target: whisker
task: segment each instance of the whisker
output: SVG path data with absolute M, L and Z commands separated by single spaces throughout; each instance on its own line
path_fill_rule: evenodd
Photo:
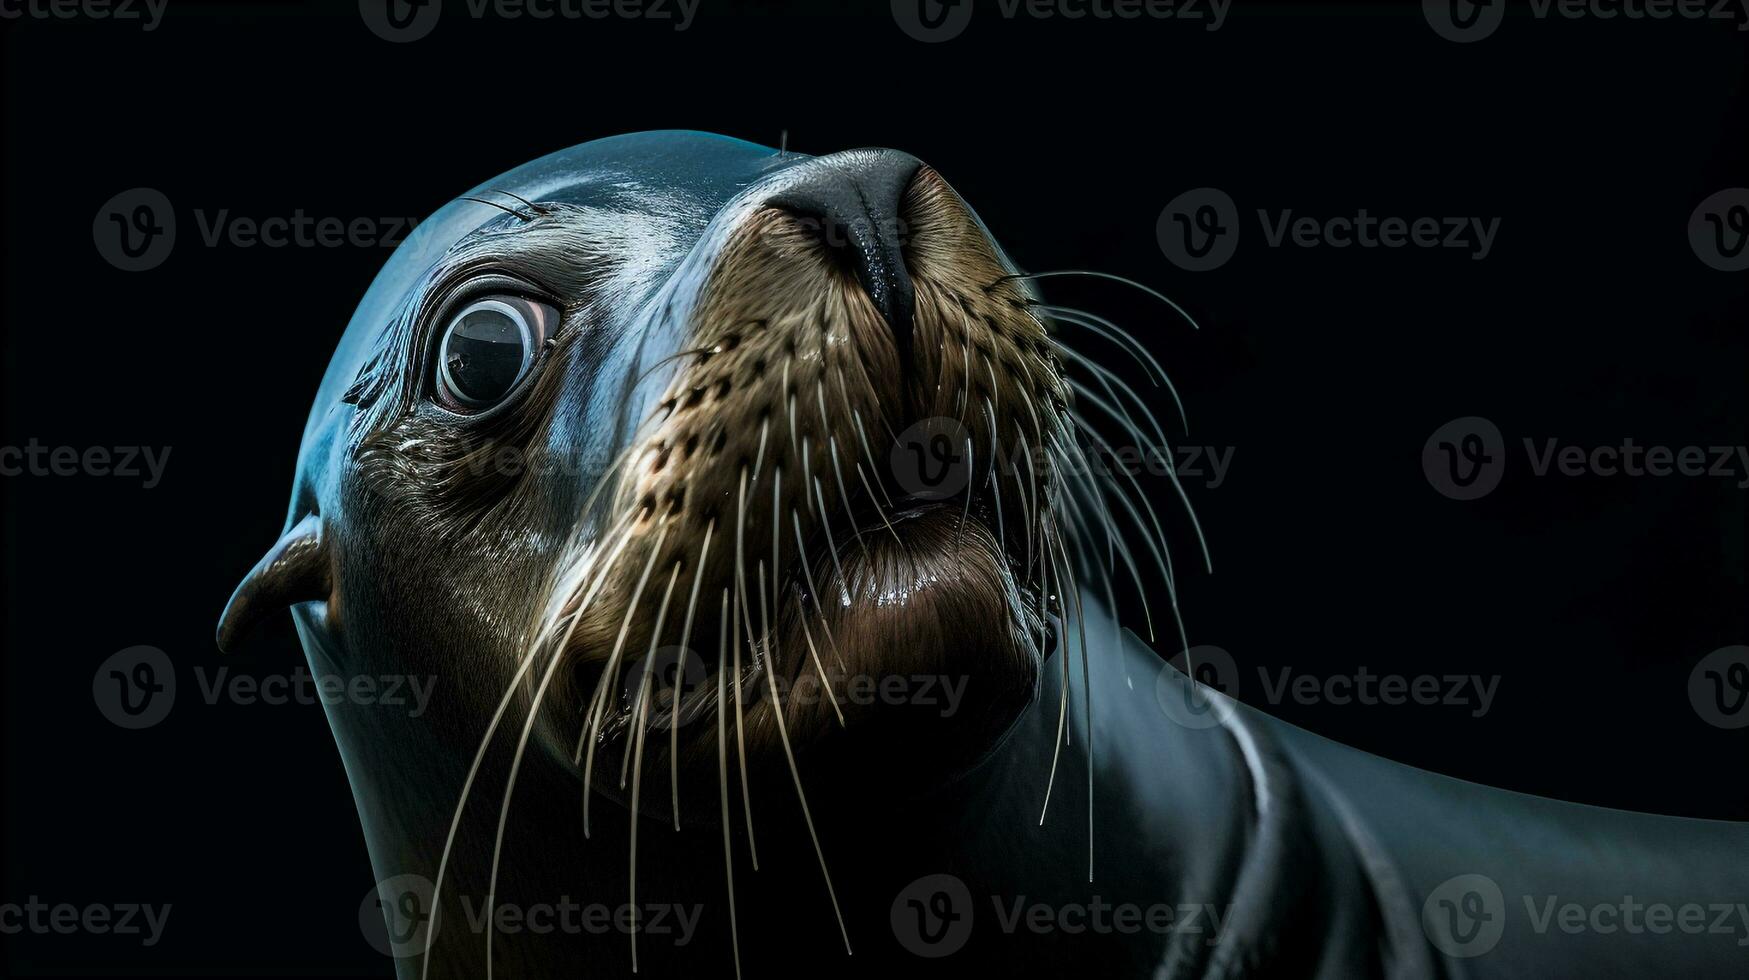
M 807 558 L 798 513 L 792 507 L 792 522 L 797 542 L 799 561 L 804 573 L 804 579 L 813 598 L 817 615 L 840 668 L 845 669 L 844 661 L 837 647 L 820 601 L 821 594 L 812 576 L 811 563 Z
M 739 655 L 740 647 L 738 635 L 733 646 L 734 694 L 737 738 L 745 822 L 748 834 L 751 862 L 754 870 L 758 870 L 757 854 L 751 808 L 750 784 L 746 759 L 744 727 L 743 689 Z M 749 603 L 747 595 L 745 568 L 745 533 L 747 470 L 743 467 L 740 477 L 737 523 L 736 556 L 736 606 L 733 614 L 737 625 L 746 625 L 749 654 L 757 662 L 758 654 L 751 632 L 751 615 L 747 612 Z
M 1043 826 L 1047 814 L 1062 749 L 1067 737 L 1066 721 L 1067 717 L 1068 691 L 1067 652 L 1068 638 L 1063 630 L 1057 654 L 1062 663 L 1063 676 L 1062 680 L 1063 688 L 1060 699 L 1058 721 L 1053 746 L 1053 754 L 1043 803 L 1038 826 Z M 1045 615 L 1045 598 L 1049 593 L 1051 562 L 1046 560 L 1041 562 L 1040 580 L 1041 584 L 1040 615 L 1043 622 Z M 1048 547 L 1041 539 L 1041 551 Z M 1062 584 L 1059 577 L 1058 585 L 1060 589 Z
M 1062 544 L 1060 527 L 1053 536 L 1068 581 L 1063 590 L 1072 597 L 1081 656 L 1084 703 L 1084 747 L 1087 770 L 1088 831 L 1087 836 L 1088 858 L 1088 882 L 1093 882 L 1094 866 L 1094 752 L 1092 742 L 1093 720 L 1093 705 L 1090 675 L 1090 653 L 1087 645 L 1085 615 L 1073 564 Z M 1063 606 L 1066 611 L 1069 605 L 1066 601 Z
M 626 785 L 629 766 L 635 746 L 640 757 L 642 745 L 642 727 L 646 722 L 648 687 L 654 671 L 654 659 L 669 606 L 682 564 L 678 560 L 673 565 L 667 587 L 663 596 L 641 673 L 638 693 L 634 701 L 632 714 L 638 718 L 639 729 L 637 737 L 628 737 L 620 777 L 619 788 L 623 790 Z
M 526 656 L 513 676 L 487 727 L 467 773 L 445 840 L 434 882 L 432 901 L 433 914 L 437 914 L 443 883 L 461 820 L 472 789 L 492 740 L 523 679 L 536 660 L 536 655 Z M 632 536 L 630 532 L 631 515 L 627 514 L 608 536 L 619 535 L 603 564 L 591 571 L 597 584 L 603 583 Z M 595 592 L 593 588 L 580 605 L 570 627 L 553 649 L 554 663 L 560 658 L 583 611 L 593 599 Z M 428 930 L 422 958 L 421 980 L 427 975 L 435 930 Z
M 659 528 L 657 538 L 627 606 L 617 638 L 591 701 L 590 723 L 586 725 L 580 738 L 573 764 L 582 759 L 585 765 L 583 819 L 585 837 L 589 837 L 589 822 L 593 760 L 609 690 L 617 675 L 617 666 L 630 630 L 630 625 L 666 537 L 669 524 L 664 520 Z
M 680 832 L 678 770 L 678 738 L 680 707 L 684 685 L 685 658 L 692 655 L 689 645 L 695 613 L 716 522 L 714 517 L 708 522 L 697 563 L 682 632 L 679 657 L 681 661 L 677 666 L 674 692 L 671 706 L 670 735 L 671 787 L 671 807 L 675 832 Z M 721 714 L 721 700 L 717 711 Z
M 717 702 L 717 742 L 719 769 L 719 788 L 724 857 L 732 947 L 737 980 L 741 975 L 739 954 L 738 929 L 733 872 L 732 843 L 729 813 L 729 797 L 727 771 L 726 717 L 724 711 L 727 649 L 730 633 L 730 591 L 726 587 L 723 591 L 719 623 L 719 644 Z
M 1130 286 L 1154 297 L 1174 310 L 1194 329 L 1200 330 L 1200 326 L 1181 306 L 1160 292 L 1137 281 L 1111 273 L 1092 270 L 1053 270 L 1037 273 L 1008 275 L 1001 277 L 986 288 L 987 291 L 1002 282 L 1012 280 L 1027 281 L 1060 276 L 1079 276 L 1111 280 Z
M 515 784 L 526 748 L 546 692 L 562 660 L 563 644 L 555 652 L 534 694 L 530 708 L 519 736 L 500 810 L 493 848 L 487 895 L 487 922 L 492 921 L 492 909 L 501 858 L 503 840 Z M 493 938 L 497 929 L 487 931 L 486 955 L 488 980 L 493 972 L 491 951 Z M 646 581 L 666 531 L 666 523 L 659 530 L 657 543 L 652 552 L 651 562 L 645 566 L 644 577 Z M 586 779 L 584 790 L 584 813 L 585 837 L 588 832 L 588 801 L 589 787 Z M 583 606 L 593 597 L 596 589 L 605 583 L 605 574 L 598 578 Z M 621 546 L 633 536 L 629 528 Z M 573 622 L 572 630 L 581 616 L 581 612 Z
M 797 793 L 800 806 L 816 855 L 846 950 L 847 955 L 852 953 L 847 931 L 807 801 L 796 761 L 787 734 L 783 707 L 776 684 L 773 657 L 765 656 L 765 669 L 772 706 L 772 713 Z M 760 584 L 762 593 L 764 580 L 761 569 Z M 764 595 L 760 600 L 764 607 Z
M 1149 419 L 1152 427 L 1156 430 L 1162 443 L 1166 441 L 1162 428 L 1149 405 L 1131 386 L 1115 373 L 1056 337 L 1050 338 L 1051 345 L 1075 362 L 1087 368 L 1104 380 L 1107 391 L 1114 384 L 1121 388 Z M 1165 381 L 1165 386 L 1173 401 L 1179 417 L 1181 427 L 1188 436 L 1189 429 L 1186 410 L 1177 390 L 1168 377 Z M 1113 400 L 1117 401 L 1117 395 L 1113 393 Z
M 828 443 L 839 492 L 839 499 L 844 508 L 847 519 L 850 521 L 852 530 L 865 557 L 868 553 L 866 544 L 856 523 L 854 514 L 850 508 L 850 499 L 842 471 L 836 445 L 836 436 L 829 436 Z M 824 515 L 824 504 L 822 499 L 822 512 Z
M 1068 307 L 1039 303 L 1034 306 L 1035 311 L 1042 312 L 1047 318 L 1057 322 L 1080 327 L 1102 337 L 1122 349 L 1146 371 L 1150 371 L 1150 378 L 1153 383 L 1170 385 L 1169 379 L 1157 360 L 1148 349 L 1135 338 L 1112 321 L 1084 311 Z
M 647 728 L 648 700 L 654 666 L 654 659 L 669 603 L 683 563 L 675 561 L 652 634 L 649 651 L 646 656 L 635 713 L 638 719 L 635 736 L 628 738 L 628 745 L 635 743 L 632 765 L 629 835 L 629 935 L 631 950 L 632 972 L 637 972 L 637 849 L 639 822 L 638 817 L 641 794 L 641 766 Z M 623 760 L 620 787 L 624 789 L 626 764 Z
M 851 412 L 862 447 L 869 462 L 871 471 L 878 472 L 876 459 L 870 446 L 863 424 L 860 412 L 853 408 Z M 876 486 L 880 489 L 880 493 L 889 508 L 894 506 L 892 499 L 886 492 L 884 485 L 881 481 L 876 481 Z
M 838 554 L 838 548 L 832 533 L 820 481 L 816 477 L 813 481 L 814 494 L 819 504 L 822 528 L 827 536 L 828 546 L 840 587 L 840 602 L 847 607 L 850 603 L 849 583 L 844 574 Z
M 860 461 L 853 464 L 864 487 L 868 492 L 871 504 L 882 521 L 897 543 L 903 546 L 903 540 L 899 537 L 886 512 L 875 498 L 875 493 L 870 484 L 869 479 L 863 470 Z

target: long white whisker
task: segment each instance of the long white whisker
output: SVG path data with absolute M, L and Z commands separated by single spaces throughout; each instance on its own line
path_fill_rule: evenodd
M 637 973 L 637 847 L 639 823 L 638 817 L 641 794 L 641 766 L 648 722 L 647 717 L 654 659 L 669 603 L 682 565 L 681 561 L 675 561 L 656 622 L 640 683 L 640 690 L 636 709 L 637 725 L 636 734 L 627 741 L 636 745 L 632 765 L 629 835 L 629 937 L 631 949 L 632 972 Z M 622 761 L 621 788 L 624 789 L 626 764 Z
M 533 697 L 529 712 L 518 738 L 500 811 L 493 848 L 487 895 L 487 922 L 492 921 L 492 909 L 501 857 L 503 839 L 520 765 L 547 689 L 555 675 L 562 658 L 563 644 L 552 657 Z M 491 980 L 493 968 L 491 950 L 495 928 L 487 931 L 487 979 Z M 650 566 L 659 552 L 666 529 L 665 523 L 659 532 L 650 563 L 645 566 L 644 579 L 648 578 Z M 586 780 L 584 790 L 585 837 L 588 833 L 587 824 L 589 786 Z M 582 605 L 585 608 L 597 589 L 605 582 L 605 574 L 599 578 Z M 628 528 L 625 540 L 629 540 L 632 534 Z
M 733 639 L 734 698 L 736 718 L 736 733 L 745 821 L 748 834 L 751 862 L 754 870 L 758 870 L 757 852 L 751 809 L 751 797 L 745 745 L 745 722 L 739 652 L 739 636 Z M 758 653 L 751 634 L 751 616 L 747 613 L 748 605 L 745 570 L 745 540 L 746 495 L 748 479 L 747 471 L 744 467 L 741 471 L 738 499 L 736 539 L 736 603 L 732 615 L 736 621 L 735 625 L 745 625 L 748 631 L 749 655 L 757 661 Z
M 601 677 L 598 681 L 591 714 L 592 722 L 583 731 L 573 764 L 582 759 L 585 765 L 583 819 L 585 837 L 589 837 L 590 791 L 592 783 L 592 764 L 609 690 L 617 676 L 617 666 L 643 591 L 658 558 L 669 526 L 664 520 L 659 527 L 656 541 L 629 601 L 616 641 Z
M 708 522 L 696 568 L 683 627 L 671 708 L 670 735 L 671 789 L 671 807 L 675 832 L 680 831 L 678 777 L 678 736 L 680 708 L 684 686 L 685 658 L 691 655 L 689 645 L 696 609 L 716 521 L 714 517 Z M 721 713 L 721 702 L 717 709 Z
M 524 677 L 537 659 L 533 654 L 523 659 L 495 710 L 469 768 L 446 836 L 434 882 L 432 901 L 433 916 L 437 914 L 442 886 L 461 820 L 473 786 L 491 742 Z M 607 536 L 619 535 L 603 563 L 591 571 L 598 588 L 631 538 L 629 514 Z M 571 625 L 553 648 L 553 661 L 561 657 L 575 627 L 594 595 L 593 588 L 572 616 Z M 423 980 L 428 969 L 435 930 L 428 930 L 420 975 Z
M 1162 293 L 1137 281 L 1116 274 L 1094 270 L 1051 270 L 1043 272 L 1006 276 L 996 282 L 1011 280 L 1027 281 L 1045 278 L 1064 276 L 1078 276 L 1111 280 L 1134 288 L 1150 295 L 1167 305 L 1177 313 L 1194 329 L 1200 330 L 1200 326 L 1181 306 Z
M 774 658 L 768 655 L 764 659 L 773 716 L 798 796 L 798 801 L 811 839 L 848 955 L 852 953 L 847 931 L 807 801 L 797 765 L 787 734 L 784 718 L 784 711 L 775 680 Z M 760 581 L 762 592 L 764 579 L 761 570 Z
M 726 716 L 724 711 L 727 649 L 730 633 L 730 589 L 724 588 L 720 612 L 717 704 L 717 740 L 719 771 L 719 787 L 725 868 L 732 946 L 737 980 L 740 976 L 738 930 L 733 873 L 732 842 L 729 814 L 729 800 L 727 770 Z

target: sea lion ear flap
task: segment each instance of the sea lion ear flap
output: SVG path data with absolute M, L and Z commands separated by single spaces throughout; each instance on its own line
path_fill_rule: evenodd
M 267 615 L 296 603 L 326 599 L 331 591 L 331 566 L 318 515 L 309 514 L 287 531 L 257 563 L 234 591 L 224 610 L 216 632 L 217 644 L 221 652 L 231 652 L 245 634 Z

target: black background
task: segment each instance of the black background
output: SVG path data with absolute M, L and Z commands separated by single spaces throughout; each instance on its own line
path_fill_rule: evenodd
M 641 21 L 471 21 L 457 2 L 426 40 L 392 45 L 367 32 L 354 3 L 171 4 L 156 32 L 116 23 L 12 21 L 4 34 L 4 445 L 172 446 L 164 481 L 39 477 L 0 479 L 4 499 L 5 901 L 173 903 L 166 938 L 151 950 L 119 937 L 6 936 L 9 974 L 388 975 L 355 924 L 371 875 L 339 758 L 318 707 L 204 704 L 193 671 L 222 665 L 210 635 L 227 593 L 280 530 L 304 416 L 335 341 L 386 249 L 205 246 L 194 216 L 386 218 L 426 215 L 466 188 L 553 149 L 628 130 L 694 127 L 813 153 L 877 144 L 913 151 L 946 175 L 1023 267 L 1108 269 L 1168 292 L 1202 323 L 1199 334 L 1121 285 L 1047 280 L 1047 295 L 1117 319 L 1158 353 L 1189 404 L 1190 444 L 1234 448 L 1226 483 L 1188 487 L 1214 550 L 1214 575 L 1194 571 L 1194 538 L 1164 483 L 1152 484 L 1175 546 L 1191 640 L 1227 649 L 1241 667 L 1241 697 L 1262 705 L 1257 670 L 1499 676 L 1493 710 L 1476 719 L 1468 706 L 1264 705 L 1286 719 L 1377 754 L 1469 779 L 1587 803 L 1717 818 L 1749 819 L 1749 731 L 1711 727 L 1688 702 L 1688 673 L 1712 649 L 1747 642 L 1743 477 L 1533 477 L 1521 443 L 1741 446 L 1749 437 L 1749 276 L 1705 267 L 1686 241 L 1689 213 L 1715 190 L 1749 184 L 1744 38 L 1730 23 L 1536 19 L 1516 4 L 1494 37 L 1455 45 L 1432 32 L 1417 3 L 1328 7 L 1236 3 L 1226 23 L 1003 20 L 985 0 L 962 38 L 926 45 L 901 34 L 886 5 L 703 3 L 690 31 Z M 1500 217 L 1493 251 L 1266 248 L 1255 210 L 1342 217 L 1364 207 L 1373 215 Z M 138 733 L 110 725 L 91 703 L 95 665 L 136 643 L 162 647 L 178 665 L 178 705 L 165 723 Z M 176 206 L 179 241 L 167 262 L 148 273 L 118 272 L 93 247 L 92 218 L 110 196 L 134 186 L 160 189 Z M 1447 500 L 1422 475 L 1422 445 L 1440 424 L 1472 414 L 1497 423 L 1511 456 L 1501 487 L 1478 502 Z M 1244 217 L 1238 254 L 1218 271 L 1186 273 L 1163 257 L 1154 223 L 1175 194 L 1208 185 L 1228 192 Z M 288 621 L 226 664 L 249 674 L 286 673 L 303 662 Z

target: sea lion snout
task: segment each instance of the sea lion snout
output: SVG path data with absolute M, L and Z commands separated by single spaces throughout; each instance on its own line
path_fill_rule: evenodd
M 630 443 L 609 510 L 620 522 L 565 580 L 577 583 L 575 595 L 549 607 L 576 621 L 565 652 L 574 669 L 559 695 L 581 720 L 580 759 L 598 739 L 729 709 L 751 755 L 782 761 L 785 740 L 829 740 L 835 727 L 877 724 L 906 707 L 880 704 L 853 711 L 850 688 L 911 683 L 920 675 L 947 676 L 973 691 L 968 713 L 991 719 L 970 742 L 991 738 L 1033 690 L 1047 616 L 1040 580 L 1059 560 L 1050 509 L 1061 477 L 1042 457 L 1066 441 L 1060 417 L 1070 397 L 1047 337 L 1009 263 L 976 216 L 941 175 L 914 157 L 890 150 L 855 150 L 795 163 L 723 209 L 691 258 L 703 270 L 695 299 L 642 357 L 668 378 Z M 636 671 L 656 651 L 677 644 L 697 657 L 709 682 L 691 694 L 699 706 L 657 713 Z M 824 694 L 806 706 L 772 692 L 814 682 Z M 962 611 L 942 629 L 941 607 Z
M 906 191 L 922 165 L 917 158 L 896 150 L 877 149 L 849 151 L 819 158 L 802 165 L 793 184 L 766 204 L 786 211 L 805 222 L 814 222 L 829 250 L 847 263 L 891 330 L 901 350 L 909 349 L 913 327 L 914 293 L 902 250 L 907 229 L 900 215 Z

